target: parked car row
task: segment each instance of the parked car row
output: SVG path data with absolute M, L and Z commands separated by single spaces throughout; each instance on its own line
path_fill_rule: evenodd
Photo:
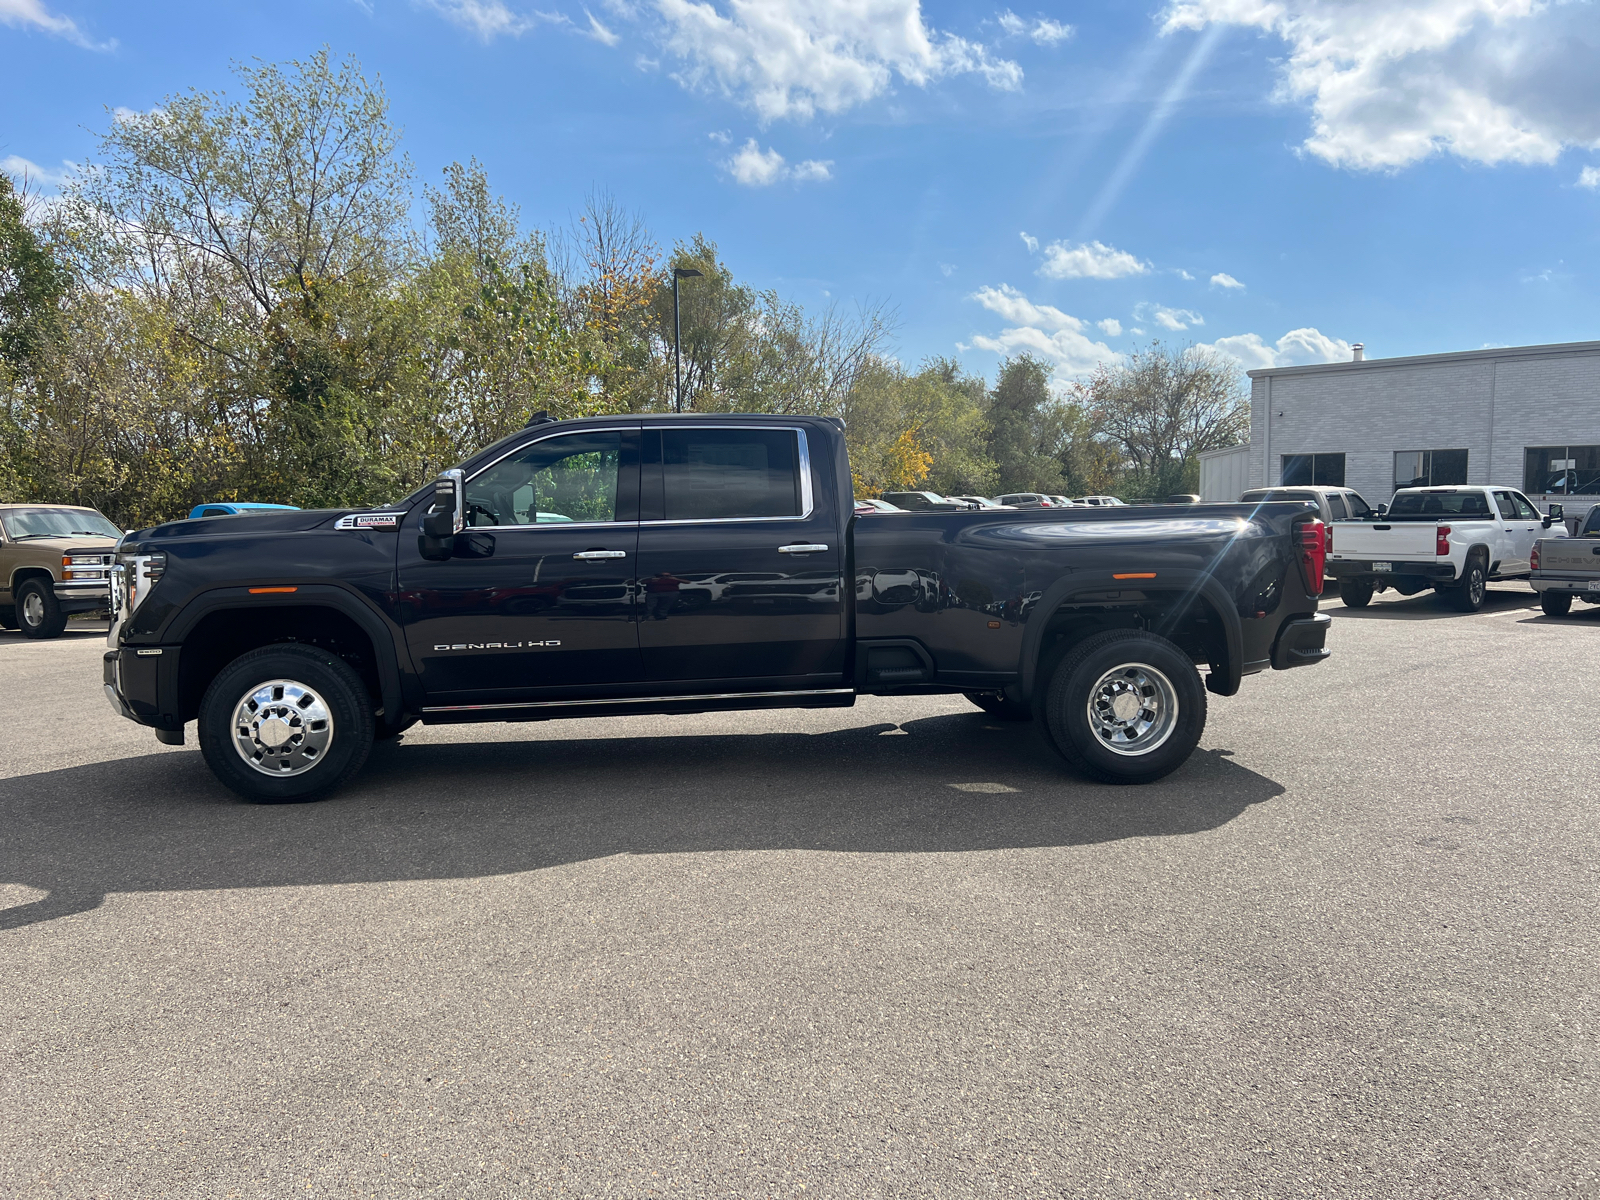
M 1347 607 L 1366 607 L 1374 594 L 1392 589 L 1408 597 L 1432 588 L 1441 601 L 1460 611 L 1472 612 L 1481 607 L 1489 581 L 1528 580 L 1541 597 L 1541 605 L 1549 615 L 1566 615 L 1574 598 L 1600 604 L 1600 512 L 1600 505 L 1590 511 L 1575 538 L 1566 537 L 1563 505 L 1552 504 L 1544 514 L 1517 488 L 1491 486 L 1403 487 L 1387 503 L 1373 507 L 1352 489 L 1331 487 L 1280 487 L 1249 490 L 1239 498 L 1246 503 L 1293 500 L 1315 504 L 1328 529 L 1326 571 Z
M 1125 502 L 1113 496 L 1098 495 L 1081 497 L 1075 500 L 1063 495 L 1028 492 L 1010 493 L 991 498 L 975 495 L 942 495 L 931 490 L 885 492 L 876 497 L 856 500 L 858 512 L 865 505 L 870 505 L 874 511 L 963 511 L 993 509 L 1026 509 L 1088 507 L 1123 507 Z M 1199 500 L 1198 496 L 1170 496 L 1165 503 L 1193 503 Z

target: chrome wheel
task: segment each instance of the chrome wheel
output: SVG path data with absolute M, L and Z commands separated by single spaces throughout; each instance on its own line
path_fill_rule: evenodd
M 1475 569 L 1470 572 L 1467 584 L 1467 589 L 1470 602 L 1475 608 L 1482 603 L 1486 589 L 1485 577 L 1481 571 Z
M 1107 671 L 1090 690 L 1087 711 L 1090 726 L 1100 744 L 1114 753 L 1131 757 L 1148 753 L 1167 741 L 1176 726 L 1179 710 L 1176 691 L 1168 676 L 1148 664 L 1124 664 Z
M 236 703 L 233 718 L 234 748 L 254 770 L 275 777 L 291 777 L 308 771 L 325 757 L 334 735 L 334 723 L 328 704 L 307 685 L 293 680 L 278 679 L 255 686 Z
M 43 598 L 35 591 L 29 591 L 22 601 L 21 610 L 21 616 L 28 626 L 36 628 L 44 623 L 45 617 L 45 608 Z

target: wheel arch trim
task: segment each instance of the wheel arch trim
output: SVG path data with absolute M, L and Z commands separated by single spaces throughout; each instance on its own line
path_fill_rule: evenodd
M 399 643 L 389 622 L 367 601 L 344 587 L 333 584 L 294 585 L 294 592 L 260 595 L 243 586 L 218 588 L 203 592 L 192 598 L 168 620 L 159 637 L 161 644 L 179 644 L 181 654 L 182 643 L 200 621 L 219 612 L 251 610 L 278 607 L 320 607 L 334 610 L 351 619 L 367 635 L 372 644 L 374 663 L 378 676 L 381 699 L 386 721 L 398 719 L 404 708 L 401 676 Z

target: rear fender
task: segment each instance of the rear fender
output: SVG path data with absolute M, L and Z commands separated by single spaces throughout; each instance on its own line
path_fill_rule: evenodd
M 1241 622 L 1233 599 L 1210 573 L 1169 569 L 1160 572 L 1160 592 L 1183 591 L 1193 598 L 1204 598 L 1222 623 L 1227 660 L 1208 677 L 1207 689 L 1215 694 L 1229 696 L 1236 694 L 1242 680 L 1244 652 Z M 1129 589 L 1128 583 L 1115 579 L 1111 571 L 1073 572 L 1050 587 L 1032 611 L 1022 642 L 1019 665 L 1019 678 L 1023 701 L 1031 701 L 1044 637 L 1051 618 L 1060 607 L 1075 595 Z

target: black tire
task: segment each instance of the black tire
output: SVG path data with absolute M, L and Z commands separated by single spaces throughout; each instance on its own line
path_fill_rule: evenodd
M 204 759 L 221 782 L 245 799 L 259 803 L 304 801 L 324 797 L 350 779 L 364 764 L 372 748 L 375 731 L 372 701 L 358 675 L 346 662 L 319 648 L 299 645 L 273 645 L 247 653 L 226 666 L 208 686 L 198 713 L 198 738 Z M 287 763 L 293 772 L 271 773 L 246 761 L 233 725 L 235 713 L 253 693 L 276 681 L 290 681 L 291 689 L 275 689 L 254 712 L 270 714 L 251 728 L 262 766 Z M 316 729 L 318 712 L 330 717 L 325 729 Z M 262 749 L 275 741 L 286 754 L 275 758 L 275 751 Z M 325 744 L 310 758 L 317 736 L 325 735 Z M 299 763 L 290 763 L 290 753 L 301 756 Z M 276 729 L 267 728 L 276 719 Z
M 965 697 L 976 706 L 997 719 L 1004 721 L 1022 722 L 1031 719 L 1031 712 L 1027 706 L 1016 703 L 1002 693 L 986 692 L 966 692 Z
M 1552 617 L 1563 617 L 1569 614 L 1573 600 L 1572 594 L 1568 592 L 1559 592 L 1547 590 L 1540 593 L 1540 605 L 1545 615 Z
M 18 624 L 21 633 L 28 638 L 45 639 L 57 637 L 63 632 L 67 619 L 56 598 L 50 582 L 36 578 L 27 580 L 18 587 L 15 593 Z
M 1374 593 L 1374 583 L 1370 580 L 1352 577 L 1346 577 L 1339 580 L 1338 590 L 1341 601 L 1345 606 L 1353 608 L 1364 608 L 1369 604 Z
M 1486 592 L 1487 579 L 1485 566 L 1478 557 L 1469 558 L 1459 583 L 1442 591 L 1441 597 L 1447 605 L 1457 611 L 1468 613 L 1477 612 L 1482 606 Z
M 1159 635 L 1133 630 L 1111 630 L 1089 637 L 1070 650 L 1056 665 L 1035 704 L 1037 718 L 1051 743 L 1073 767 L 1088 777 L 1106 783 L 1146 784 L 1168 775 L 1188 759 L 1204 731 L 1207 709 L 1207 695 L 1192 661 L 1177 645 Z M 1136 730 L 1147 712 L 1156 716 L 1144 734 L 1133 734 L 1123 749 L 1113 749 L 1107 733 L 1115 724 Z M 1157 704 L 1122 717 L 1111 707 L 1124 693 Z M 1089 713 L 1098 696 L 1104 717 L 1097 721 Z M 1137 747 L 1140 736 L 1152 738 L 1145 750 Z

